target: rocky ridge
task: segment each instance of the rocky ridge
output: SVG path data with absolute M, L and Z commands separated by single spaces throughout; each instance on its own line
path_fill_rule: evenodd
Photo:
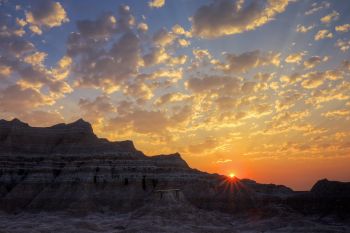
M 93 132 L 92 126 L 87 122 L 81 119 L 69 124 L 58 124 L 51 127 L 32 127 L 27 124 L 17 119 L 12 120 L 13 121 L 0 120 L 0 154 L 35 154 L 40 155 L 44 154 L 49 155 L 59 154 L 63 155 L 72 154 L 80 154 L 103 153 L 103 154 L 114 153 L 128 153 L 131 155 L 138 157 L 144 157 L 143 153 L 135 149 L 132 141 L 110 142 L 106 139 L 99 139 Z
M 335 190 L 348 190 L 348 188 L 338 188 L 349 184 L 321 182 L 315 185 L 311 192 L 298 193 L 283 185 L 261 184 L 245 179 L 230 179 L 224 176 L 202 172 L 192 168 L 182 159 L 180 154 L 148 156 L 137 150 L 131 141 L 112 142 L 97 137 L 89 123 L 81 120 L 68 124 L 60 124 L 44 128 L 32 126 L 15 119 L 11 121 L 0 120 L 0 209 L 7 212 L 38 211 L 70 211 L 83 213 L 111 211 L 126 212 L 135 210 L 147 204 L 157 190 L 170 189 L 179 189 L 186 203 L 197 208 L 234 213 L 251 212 L 255 215 L 268 216 L 280 213 L 281 209 L 287 209 L 305 213 L 312 213 L 325 210 L 323 203 L 324 199 L 316 197 L 330 189 Z M 343 216 L 350 208 L 347 204 L 349 200 L 348 195 L 339 201 L 345 208 L 335 212 Z M 340 200 L 327 193 L 327 197 L 330 202 Z

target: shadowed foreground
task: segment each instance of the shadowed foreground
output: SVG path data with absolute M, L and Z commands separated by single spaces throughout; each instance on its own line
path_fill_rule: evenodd
M 108 212 L 106 213 L 93 213 L 83 216 L 72 213 L 65 212 L 47 213 L 49 212 L 35 213 L 21 213 L 16 215 L 2 214 L 0 216 L 1 233 L 6 232 L 16 233 L 33 232 L 43 233 L 56 232 L 127 232 L 131 233 L 138 232 L 196 232 L 200 233 L 205 232 L 225 232 L 229 233 L 240 232 L 298 232 L 319 233 L 350 232 L 350 221 L 341 221 L 335 216 L 330 216 L 322 219 L 316 216 L 307 216 L 285 209 L 281 206 L 277 207 L 280 212 L 271 217 L 264 217 L 264 214 L 256 212 L 241 214 L 227 214 L 216 211 L 208 211 L 196 208 L 187 201 L 182 192 L 167 191 L 162 193 L 155 192 L 147 199 L 147 203 L 142 207 L 128 213 L 121 214 Z

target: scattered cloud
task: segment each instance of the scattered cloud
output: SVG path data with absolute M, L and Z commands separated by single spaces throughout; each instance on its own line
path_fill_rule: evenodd
M 160 8 L 164 6 L 165 2 L 165 0 L 152 0 L 148 2 L 149 7 L 154 8 Z
M 333 11 L 333 12 L 321 18 L 320 21 L 324 24 L 328 24 L 332 22 L 333 21 L 334 21 L 338 20 L 340 15 L 337 11 Z
M 296 31 L 301 33 L 305 33 L 313 29 L 314 27 L 315 29 L 315 25 L 306 26 L 299 24 L 298 23 L 296 30 Z
M 204 141 L 196 144 L 189 145 L 188 147 L 188 151 L 191 153 L 197 154 L 202 153 L 207 153 L 212 150 L 215 149 L 218 144 L 218 143 L 215 139 L 211 138 L 206 138 Z
M 111 98 L 105 95 L 101 95 L 103 96 L 98 96 L 93 100 L 82 98 L 79 101 L 78 105 L 80 109 L 84 114 L 84 118 L 90 122 L 94 123 L 100 121 L 110 113 L 115 112 L 116 112 L 116 109 L 112 102 Z
M 343 52 L 345 52 L 350 49 L 350 40 L 348 40 L 338 39 L 335 45 L 338 48 Z
M 48 96 L 43 95 L 38 91 L 32 88 L 24 88 L 19 85 L 12 85 L 0 91 L 0 109 L 4 112 L 8 112 L 16 114 L 20 116 L 38 107 L 46 105 L 50 105 L 54 103 L 54 100 Z
M 29 25 L 31 31 L 36 34 L 42 34 L 42 28 L 51 28 L 55 27 L 60 26 L 64 23 L 69 21 L 67 14 L 65 10 L 60 3 L 50 0 L 34 0 L 30 11 L 26 12 L 26 21 Z
M 149 28 L 147 24 L 142 22 L 143 23 L 139 23 L 137 28 L 141 31 L 144 32 L 148 31 Z
M 342 24 L 344 25 L 339 25 L 335 27 L 335 30 L 338 32 L 344 32 L 342 33 L 350 31 L 350 24 Z
M 236 73 L 244 73 L 254 68 L 271 65 L 278 66 L 279 66 L 280 62 L 280 53 L 276 53 L 271 51 L 269 52 L 262 52 L 259 50 L 253 50 L 255 51 L 246 52 L 238 55 L 234 54 L 228 53 L 225 54 L 225 63 L 218 64 L 218 68 L 225 71 L 225 72 Z
M 305 60 L 303 64 L 306 69 L 310 69 L 315 68 L 315 67 L 323 62 L 329 61 L 327 60 L 330 59 L 326 56 L 322 57 L 318 56 L 313 56 L 309 58 L 310 59 Z
M 240 87 L 240 83 L 239 79 L 233 77 L 225 76 L 206 76 L 202 78 L 200 78 L 194 77 L 189 79 L 186 84 L 187 88 L 193 91 L 198 93 L 203 92 L 209 92 L 216 91 L 214 92 L 235 91 L 239 91 Z
M 327 70 L 329 71 L 319 72 L 310 72 L 303 75 L 302 74 L 303 80 L 301 83 L 302 87 L 306 88 L 307 89 L 312 89 L 316 88 L 320 86 L 327 80 L 335 80 L 342 79 L 342 77 L 339 72 L 331 70 Z
M 320 30 L 315 34 L 314 39 L 315 40 L 317 41 L 320 40 L 327 38 L 333 38 L 333 36 L 332 32 L 329 31 L 325 29 L 324 30 Z
M 162 28 L 154 34 L 153 39 L 154 43 L 157 45 L 162 46 L 166 46 L 172 44 L 175 38 L 175 36 L 172 31 L 171 33 L 164 28 Z
M 329 8 L 332 5 L 328 2 L 324 1 L 320 2 L 316 2 L 312 3 L 311 7 L 310 8 L 310 9 L 305 12 L 305 15 L 311 15 L 323 9 Z
M 244 0 L 237 1 L 223 0 L 217 0 L 219 1 L 214 1 L 210 4 L 201 6 L 195 13 L 192 19 L 193 34 L 201 37 L 208 38 L 221 37 L 219 36 L 238 34 L 247 31 L 253 30 L 265 24 L 274 19 L 275 16 L 285 11 L 290 1 L 289 0 L 267 1 L 253 1 L 247 5 Z
M 294 84 L 300 81 L 301 81 L 302 78 L 300 74 L 298 73 L 294 73 L 290 75 L 283 75 L 280 77 L 280 81 L 287 84 Z
M 304 55 L 307 53 L 303 52 L 297 52 L 299 53 L 294 53 L 289 55 L 285 58 L 285 62 L 288 63 L 297 63 L 297 64 L 301 63 L 302 60 Z
M 350 110 L 346 109 L 338 109 L 340 110 L 335 110 L 329 111 L 325 113 L 324 113 L 321 115 L 327 118 L 345 118 L 343 117 L 349 118 L 350 114 Z
M 215 162 L 215 163 L 220 164 L 232 162 L 232 159 L 220 159 Z

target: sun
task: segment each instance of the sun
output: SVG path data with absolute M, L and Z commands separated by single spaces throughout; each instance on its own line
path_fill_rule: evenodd
M 235 176 L 235 174 L 234 173 L 230 173 L 229 176 L 230 178 L 234 178 Z

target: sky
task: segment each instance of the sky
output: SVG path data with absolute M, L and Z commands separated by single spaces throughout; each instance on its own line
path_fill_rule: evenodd
M 263 183 L 284 184 L 296 190 L 309 190 L 318 179 L 350 181 L 350 13 L 350 0 L 327 1 L 311 0 L 132 0 L 128 1 L 116 0 L 30 0 L 26 1 L 0 0 L 0 118 L 5 119 L 19 118 L 33 126 L 45 127 L 62 122 L 70 123 L 80 118 L 90 122 L 96 135 L 115 141 L 131 139 L 137 148 L 148 155 L 165 154 L 179 152 L 191 167 L 212 173 L 228 175 L 233 173 L 239 178 L 248 178 Z

